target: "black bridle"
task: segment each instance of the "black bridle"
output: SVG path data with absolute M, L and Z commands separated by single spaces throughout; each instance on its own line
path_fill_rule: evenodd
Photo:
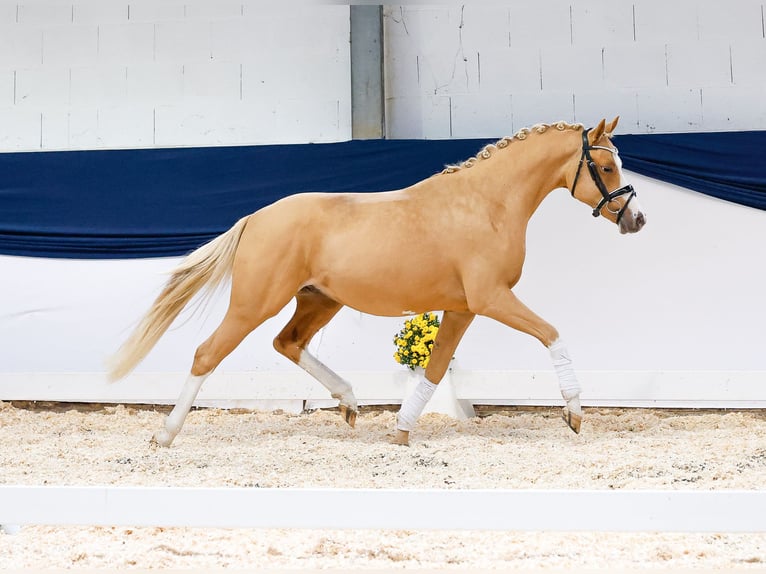
M 630 202 L 637 195 L 632 185 L 628 184 L 610 193 L 604 184 L 598 172 L 598 166 L 593 160 L 589 151 L 597 149 L 605 150 L 614 154 L 618 151 L 616 149 L 603 146 L 591 146 L 588 141 L 588 129 L 585 129 L 582 136 L 583 140 L 582 153 L 576 174 L 572 185 L 571 194 L 574 198 L 575 188 L 579 178 L 582 166 L 585 163 L 595 184 L 599 190 L 602 196 L 601 200 L 593 210 L 593 216 L 598 217 L 605 205 L 617 198 L 624 195 L 628 195 L 627 199 L 617 214 L 616 222 L 619 223 Z

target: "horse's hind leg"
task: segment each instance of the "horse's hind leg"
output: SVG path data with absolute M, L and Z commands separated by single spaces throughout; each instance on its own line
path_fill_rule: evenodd
M 428 364 L 423 377 L 410 396 L 406 397 L 397 416 L 397 431 L 393 440 L 394 444 L 409 445 L 409 434 L 433 393 L 446 372 L 455 351 L 462 337 L 474 318 L 474 313 L 445 311 L 434 344 Z
M 267 317 L 253 319 L 238 312 L 230 307 L 222 322 L 210 337 L 197 348 L 191 370 L 180 395 L 174 407 L 165 420 L 163 428 L 156 432 L 151 443 L 166 447 L 170 445 L 182 427 L 184 422 L 203 383 L 223 359 L 236 348 L 245 337 Z
M 165 421 L 164 427 L 154 435 L 152 442 L 164 446 L 169 446 L 180 430 L 204 381 L 228 354 L 232 352 L 246 336 L 263 322 L 277 313 L 289 302 L 295 291 L 285 272 L 278 276 L 272 275 L 268 282 L 261 281 L 257 270 L 253 272 L 246 268 L 238 274 L 235 266 L 229 307 L 221 323 L 209 338 L 197 348 L 190 373 L 175 406 Z
M 296 296 L 297 305 L 293 317 L 274 340 L 274 346 L 277 351 L 298 365 L 324 385 L 330 392 L 332 397 L 338 399 L 341 413 L 348 424 L 354 427 L 357 414 L 357 402 L 350 384 L 309 353 L 306 347 L 316 332 L 330 321 L 343 306 L 314 288 L 307 287 L 300 290 Z

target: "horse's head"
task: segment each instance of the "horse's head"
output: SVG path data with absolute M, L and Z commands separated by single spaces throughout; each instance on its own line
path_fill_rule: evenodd
M 631 185 L 626 184 L 617 148 L 611 143 L 610 138 L 620 118 L 616 117 L 609 125 L 604 119 L 594 128 L 583 131 L 581 153 L 570 188 L 572 196 L 592 207 L 594 217 L 601 215 L 618 225 L 621 233 L 636 233 L 646 224 L 646 218 L 636 198 L 636 193 Z

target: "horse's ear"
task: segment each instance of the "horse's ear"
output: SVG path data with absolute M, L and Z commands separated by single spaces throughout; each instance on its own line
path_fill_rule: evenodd
M 606 125 L 605 129 L 605 133 L 607 137 L 611 137 L 613 134 L 616 128 L 620 118 L 620 116 L 616 116 L 610 123 Z
M 594 145 L 604 134 L 606 122 L 606 120 L 602 119 L 597 126 L 590 130 L 588 137 L 590 145 Z

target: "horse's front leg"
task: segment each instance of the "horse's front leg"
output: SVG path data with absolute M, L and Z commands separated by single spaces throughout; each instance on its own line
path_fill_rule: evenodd
M 583 416 L 580 401 L 581 388 L 574 372 L 571 357 L 557 330 L 524 305 L 509 288 L 500 288 L 472 302 L 470 307 L 479 314 L 495 319 L 515 329 L 533 336 L 549 349 L 551 358 L 558 380 L 561 393 L 566 403 L 563 412 L 563 417 L 566 423 L 575 433 L 579 433 Z
M 445 311 L 438 331 L 427 367 L 423 376 L 410 396 L 406 397 L 397 416 L 397 427 L 396 434 L 393 440 L 394 444 L 409 445 L 409 433 L 414 427 L 418 418 L 447 370 L 457 346 L 463 335 L 475 316 L 473 313 L 466 313 Z

